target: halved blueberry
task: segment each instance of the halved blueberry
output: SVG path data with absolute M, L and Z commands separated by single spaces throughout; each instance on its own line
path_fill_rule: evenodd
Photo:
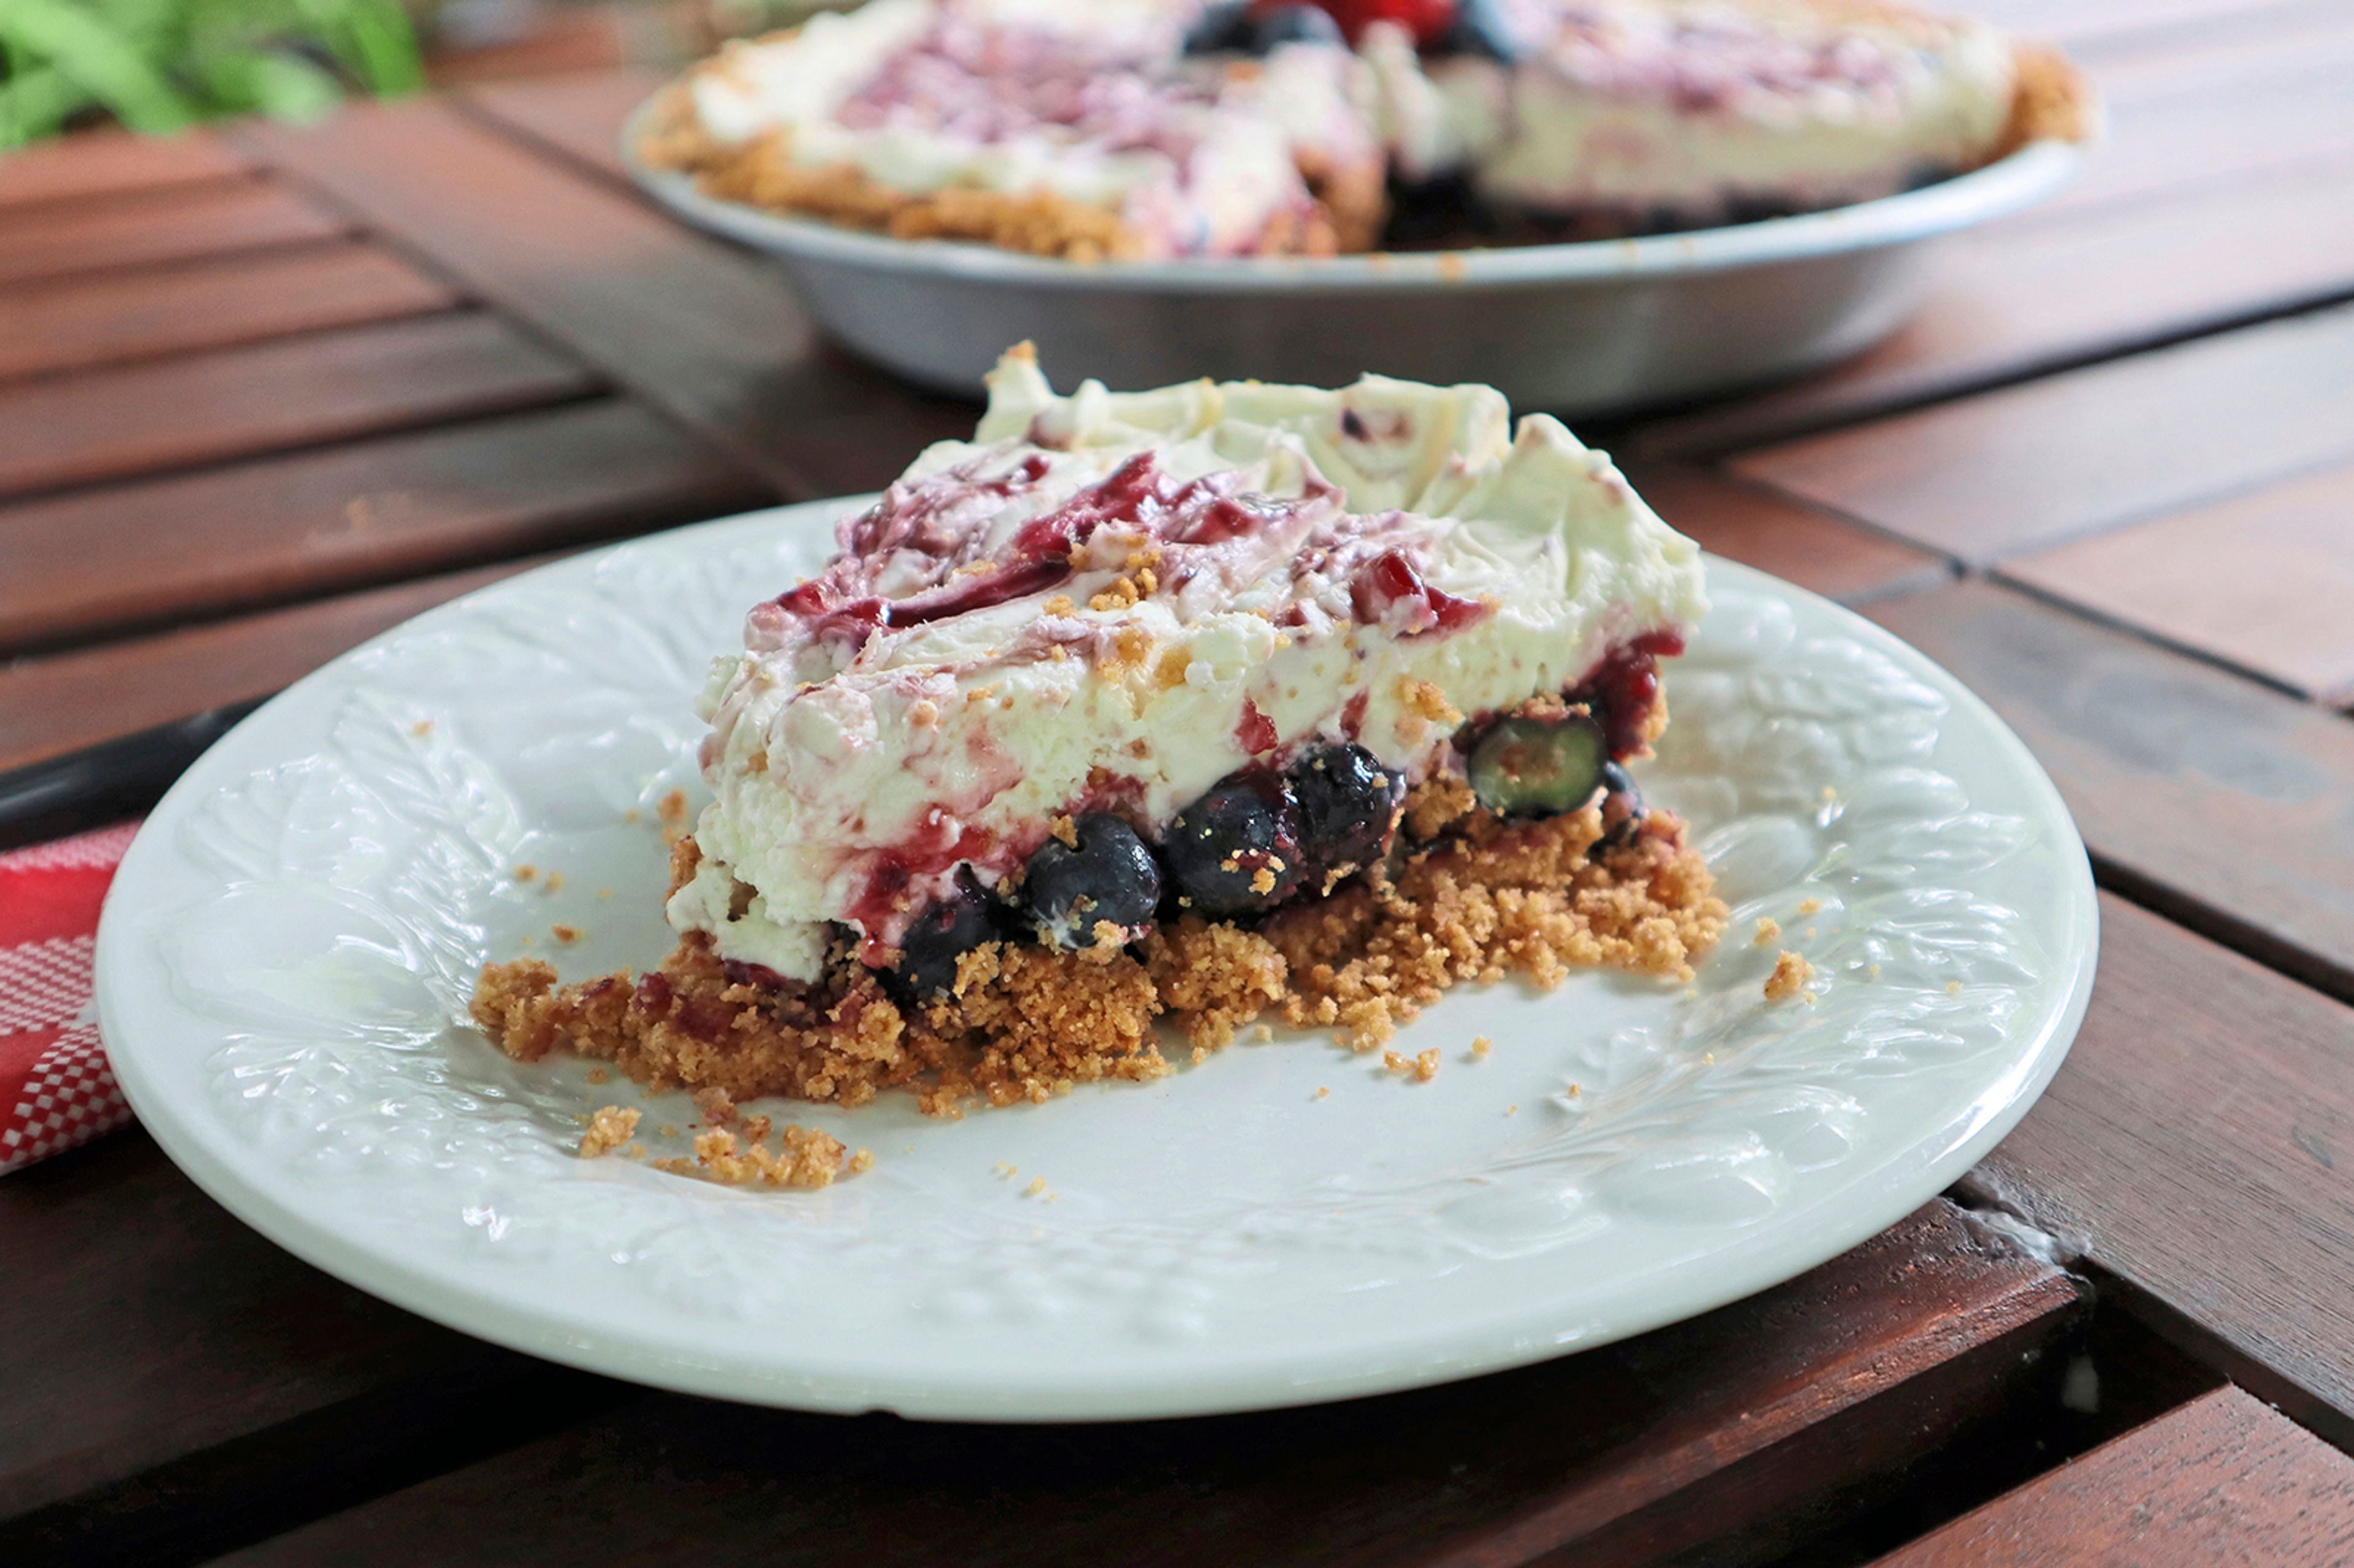
M 1020 894 L 1024 917 L 1042 943 L 1068 949 L 1096 946 L 1098 924 L 1106 920 L 1129 933 L 1151 921 L 1161 894 L 1161 872 L 1149 847 L 1126 821 L 1106 813 L 1088 813 L 1075 819 L 1075 844 L 1050 838 L 1027 861 Z
M 962 869 L 950 895 L 929 905 L 912 923 L 902 939 L 900 963 L 882 975 L 886 987 L 903 999 L 920 999 L 949 991 L 953 987 L 962 954 L 997 936 L 992 900 L 978 886 L 969 869 Z
M 1161 859 L 1182 898 L 1197 912 L 1215 916 L 1254 913 L 1273 906 L 1296 890 L 1306 875 L 1299 809 L 1280 779 L 1263 769 L 1231 775 L 1172 819 L 1161 845 Z
M 1636 841 L 1649 810 L 1638 788 L 1620 763 L 1610 761 L 1600 770 L 1605 793 L 1603 804 L 1605 832 L 1596 847 L 1597 853 L 1600 850 L 1621 847 Z
M 1404 777 L 1387 770 L 1365 747 L 1351 743 L 1312 750 L 1295 762 L 1286 778 L 1299 811 L 1302 844 L 1310 870 L 1320 883 L 1332 874 L 1344 874 L 1380 861 L 1393 834 L 1405 793 Z
M 1605 766 L 1611 760 L 1602 729 L 1587 717 L 1575 715 L 1560 719 L 1521 717 L 1505 718 L 1493 725 L 1472 749 L 1468 765 L 1469 783 L 1481 804 L 1501 814 L 1546 815 L 1575 810 L 1586 804 L 1603 785 Z

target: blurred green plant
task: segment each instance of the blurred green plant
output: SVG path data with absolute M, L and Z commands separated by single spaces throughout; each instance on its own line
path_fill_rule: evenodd
M 0 0 L 0 148 L 23 145 L 102 113 L 140 132 L 168 132 L 206 118 L 249 112 L 298 121 L 317 118 L 351 91 L 388 97 L 421 89 L 425 78 L 416 30 L 398 0 Z

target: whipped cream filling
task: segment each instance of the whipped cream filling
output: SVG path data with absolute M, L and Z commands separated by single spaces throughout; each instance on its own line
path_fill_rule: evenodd
M 1164 0 L 872 0 L 855 12 L 820 14 L 795 33 L 731 45 L 689 79 L 699 119 L 715 139 L 737 145 L 773 133 L 794 163 L 810 167 L 845 167 L 911 196 L 956 188 L 1051 195 L 1117 211 L 1150 254 L 1237 254 L 1254 250 L 1278 217 L 1307 215 L 1314 205 L 1299 166 L 1302 151 L 1340 161 L 1380 156 L 1354 109 L 1357 65 L 1344 50 L 1288 46 L 1246 67 L 1181 59 L 1182 22 L 1194 7 Z
M 1988 26 L 1910 13 L 1776 0 L 1525 0 L 1514 15 L 1529 51 L 1511 67 L 1476 56 L 1419 61 L 1395 28 L 1376 28 L 1364 44 L 1401 166 L 1415 177 L 1464 168 L 1491 198 L 1536 209 L 1663 207 L 1703 214 L 1738 197 L 1773 196 L 1793 207 L 1830 206 L 1892 194 L 1928 175 L 1975 164 L 1998 143 L 2009 118 L 2016 71 L 2009 40 Z
M 1257 62 L 1182 58 L 1182 29 L 1201 8 L 1193 0 L 872 0 L 854 12 L 817 16 L 796 32 L 730 46 L 689 79 L 702 124 L 716 140 L 737 144 L 771 134 L 798 164 L 846 167 L 913 196 L 955 187 L 1055 196 L 1118 212 L 1147 255 L 1248 254 L 1281 218 L 1311 212 L 1301 157 L 1341 168 L 1387 159 L 1411 180 L 1462 172 L 1491 200 L 1537 212 L 1668 213 L 1703 222 L 1746 200 L 1801 210 L 1872 198 L 1981 162 L 2001 141 L 2017 80 L 2009 38 L 1986 25 L 1839 0 L 1492 0 L 1500 26 L 1521 52 L 1510 65 L 1475 54 L 1422 57 L 1403 26 L 1376 22 L 1352 50 L 1321 43 L 1288 43 Z
M 1485 387 L 1436 387 L 1369 376 L 1340 391 L 1207 381 L 1126 395 L 1090 383 L 1057 397 L 1027 352 L 1016 351 L 991 376 L 991 404 L 974 440 L 930 448 L 875 506 L 840 525 L 841 552 L 823 573 L 750 612 L 744 653 L 718 660 L 698 710 L 712 723 L 702 762 L 715 798 L 695 829 L 703 863 L 668 906 L 674 927 L 713 934 L 722 956 L 806 980 L 817 977 L 837 923 L 857 932 L 865 961 L 881 962 L 910 920 L 970 865 L 986 885 L 1012 874 L 1067 810 L 1112 809 L 1150 832 L 1228 773 L 1317 742 L 1352 739 L 1413 779 L 1453 763 L 1449 739 L 1461 719 L 1573 686 L 1614 651 L 1650 632 L 1680 637 L 1704 611 L 1698 549 L 1647 509 L 1608 461 L 1543 415 L 1511 423 L 1502 397 Z

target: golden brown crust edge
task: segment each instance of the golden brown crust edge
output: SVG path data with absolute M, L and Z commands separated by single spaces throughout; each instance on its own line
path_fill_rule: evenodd
M 2016 76 L 2009 118 L 1993 156 L 1999 159 L 2039 141 L 2061 141 L 2080 143 L 2094 141 L 2100 131 L 2099 101 L 2089 79 L 2058 50 L 2043 46 L 2021 43 L 2013 45 Z
M 1142 258 L 1143 238 L 1114 211 L 1046 192 L 1012 193 L 962 186 L 916 196 L 882 184 L 848 164 L 803 165 L 791 159 L 789 139 L 779 131 L 735 147 L 711 138 L 695 115 L 690 85 L 698 72 L 725 69 L 725 55 L 691 69 L 656 92 L 639 134 L 635 152 L 651 167 L 691 175 L 704 194 L 789 216 L 812 217 L 842 227 L 903 238 L 974 241 L 1024 254 L 1081 262 Z M 1299 170 L 1317 203 L 1310 216 L 1278 213 L 1263 234 L 1257 254 L 1328 255 L 1369 251 L 1376 243 L 1388 209 L 1384 169 L 1376 163 L 1342 167 L 1303 154 Z

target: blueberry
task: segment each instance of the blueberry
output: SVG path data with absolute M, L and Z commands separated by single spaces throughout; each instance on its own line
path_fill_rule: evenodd
M 1124 820 L 1104 813 L 1091 813 L 1076 818 L 1072 845 L 1052 837 L 1027 861 L 1021 893 L 1025 921 L 1034 927 L 1041 943 L 1068 949 L 1096 946 L 1098 923 L 1107 921 L 1123 929 L 1123 940 L 1151 920 L 1161 893 L 1161 873 L 1148 846 Z
M 1376 758 L 1361 746 L 1348 744 L 1317 749 L 1299 758 L 1286 778 L 1299 807 L 1303 848 L 1317 885 L 1382 860 L 1393 832 L 1405 795 L 1404 777 L 1384 768 Z
M 1248 51 L 1252 47 L 1257 31 L 1252 16 L 1252 0 L 1221 0 L 1204 8 L 1185 32 L 1182 50 L 1189 55 Z
M 1589 717 L 1574 715 L 1558 719 L 1525 717 L 1504 718 L 1492 726 L 1471 751 L 1468 768 L 1470 785 L 1481 804 L 1501 814 L 1553 814 L 1579 810 L 1601 789 L 1609 755 L 1602 731 Z
M 1516 35 L 1504 17 L 1496 0 L 1458 0 L 1452 21 L 1432 46 L 1433 53 L 1482 55 L 1508 64 L 1515 60 L 1526 50 L 1527 42 Z
M 1621 764 L 1613 761 L 1605 764 L 1600 774 L 1606 793 L 1603 804 L 1605 833 L 1596 846 L 1596 852 L 1625 846 L 1636 841 L 1649 811 L 1639 789 Z
M 902 999 L 918 999 L 952 990 L 962 954 L 997 936 L 991 901 L 979 887 L 969 870 L 962 870 L 950 895 L 929 905 L 910 925 L 901 941 L 901 959 L 896 969 L 884 972 L 885 984 Z
M 1214 916 L 1247 914 L 1270 907 L 1296 891 L 1306 874 L 1299 810 L 1280 779 L 1262 769 L 1230 776 L 1172 819 L 1161 847 L 1162 860 L 1183 899 L 1197 912 Z
M 1294 4 L 1276 7 L 1256 19 L 1250 48 L 1262 55 L 1284 45 L 1297 43 L 1322 43 L 1345 47 L 1345 38 L 1341 27 L 1331 14 L 1313 4 Z

